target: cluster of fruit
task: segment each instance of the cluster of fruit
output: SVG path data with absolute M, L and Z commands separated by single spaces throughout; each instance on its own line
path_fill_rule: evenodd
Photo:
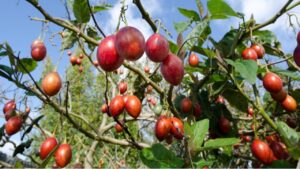
M 180 103 L 180 105 L 181 113 L 186 114 L 188 114 L 193 113 L 193 114 L 196 119 L 200 118 L 201 114 L 201 109 L 200 104 L 196 102 L 194 105 L 190 98 L 183 98 Z
M 157 119 L 157 121 L 155 127 L 155 134 L 156 136 L 159 141 L 163 141 L 165 139 L 168 144 L 171 144 L 173 140 L 173 136 L 174 137 L 179 140 L 183 139 L 184 135 L 184 127 L 183 123 L 179 118 L 173 117 L 169 117 L 162 115 Z
M 258 44 L 252 44 L 251 47 L 249 47 L 244 50 L 243 49 L 242 55 L 243 59 L 248 60 L 252 60 L 256 61 L 258 59 L 262 59 L 265 53 L 265 51 L 264 47 Z
M 18 115 L 16 109 L 16 104 L 14 100 L 10 100 L 4 105 L 3 110 L 4 115 L 7 122 L 6 121 L 5 128 L 6 134 L 9 136 L 13 135 L 18 132 L 21 128 L 23 123 L 29 114 L 30 113 L 30 109 L 31 108 L 27 107 L 24 112 L 19 111 Z
M 58 143 L 55 137 L 49 137 L 41 144 L 40 149 L 40 156 L 41 160 L 45 160 L 49 155 L 50 154 L 54 152 L 55 161 L 57 166 L 61 168 L 63 168 L 69 164 L 72 158 L 72 150 L 70 145 L 66 143 L 64 143 L 58 146 Z
M 133 27 L 127 26 L 120 29 L 115 35 L 111 35 L 107 37 L 100 42 L 98 46 L 97 53 L 97 57 L 99 65 L 103 70 L 108 71 L 113 71 L 120 67 L 123 63 L 125 59 L 129 61 L 136 61 L 142 56 L 145 51 L 147 55 L 150 60 L 157 63 L 161 63 L 160 69 L 163 76 L 166 81 L 173 85 L 178 85 L 182 80 L 184 73 L 184 69 L 183 64 L 180 58 L 173 54 L 169 50 L 169 44 L 167 40 L 160 34 L 156 33 L 149 37 L 146 43 L 144 37 L 140 31 Z M 144 72 L 148 73 L 148 69 Z
M 47 94 L 49 96 L 53 96 L 57 94 L 59 92 L 62 85 L 61 79 L 58 73 L 54 71 L 47 74 L 42 81 L 42 88 L 46 95 Z M 33 60 L 38 61 L 42 61 L 46 56 L 46 48 L 43 42 L 39 40 L 34 40 L 31 46 L 31 55 Z M 81 64 L 81 59 L 80 62 Z
M 74 54 L 73 56 L 71 51 L 68 51 L 68 55 L 70 56 L 70 62 L 72 65 L 73 66 L 77 65 L 78 67 L 79 65 L 79 72 L 81 73 L 83 71 L 82 60 L 84 57 L 84 55 L 82 53 L 78 55 L 80 56 L 78 57 L 77 58 Z M 97 62 L 93 63 L 96 64 L 97 67 L 98 63 Z
M 259 139 L 254 139 L 254 140 L 251 145 L 251 149 L 252 153 L 258 160 L 264 164 L 271 164 L 273 161 L 278 160 L 284 160 L 288 158 L 289 157 L 287 149 L 284 143 L 281 142 L 279 138 L 273 135 L 269 136 L 266 136 L 267 143 Z

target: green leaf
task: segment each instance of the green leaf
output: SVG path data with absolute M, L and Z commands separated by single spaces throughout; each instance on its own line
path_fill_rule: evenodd
M 21 138 L 21 140 L 23 140 L 26 134 L 30 133 L 30 132 L 32 129 L 34 125 L 38 125 L 38 122 L 45 116 L 43 115 L 38 116 L 40 117 L 35 118 L 27 129 L 26 129 Z
M 14 158 L 17 154 L 22 153 L 26 150 L 24 149 L 28 149 L 30 146 L 33 140 L 31 139 L 27 141 L 22 143 L 15 148 L 13 155 Z
M 285 160 L 275 160 L 277 161 L 273 161 L 272 164 L 265 166 L 263 167 L 266 168 L 295 168 L 296 166 L 291 164 L 289 161 Z
M 286 123 L 279 121 L 275 124 L 277 124 L 279 134 L 280 134 L 288 148 L 297 147 L 299 142 L 299 137 L 296 131 L 288 126 Z
M 183 15 L 191 20 L 196 21 L 200 21 L 200 17 L 197 12 L 193 11 L 195 10 L 190 10 L 182 8 L 178 8 L 179 12 Z
M 240 139 L 236 138 L 220 138 L 216 139 L 212 139 L 207 141 L 204 146 L 205 149 L 216 149 L 221 147 L 230 146 L 231 146 L 240 142 Z
M 24 168 L 24 167 L 21 160 L 17 159 L 15 163 L 13 168 L 17 168 L 20 169 Z
M 275 34 L 272 31 L 268 30 L 258 30 L 253 32 L 253 37 L 262 44 L 269 44 L 280 43 L 277 38 Z
M 197 45 L 194 43 L 198 41 L 198 46 L 202 46 L 202 45 L 207 38 L 208 36 L 211 32 L 211 30 L 209 26 L 209 21 L 204 21 L 202 22 L 198 22 L 197 24 L 187 36 L 185 40 L 188 42 L 186 43 L 190 49 L 191 48 L 195 45 Z
M 12 68 L 5 65 L 0 65 L 0 69 L 6 72 L 7 74 L 12 75 L 14 72 Z
M 294 80 L 300 80 L 300 78 L 297 72 L 293 72 L 288 70 L 283 70 L 276 67 L 271 67 L 273 68 L 269 71 L 271 71 L 275 73 L 280 75 L 287 76 Z
M 227 3 L 222 0 L 208 0 L 207 3 L 207 7 L 211 15 L 211 19 L 225 19 L 231 16 L 238 17 L 238 15 Z
M 179 49 L 179 48 L 176 43 L 172 42 L 173 41 L 168 41 L 169 43 L 169 48 L 172 53 L 176 54 Z
M 220 51 L 222 56 L 225 57 L 231 57 L 229 56 L 228 56 L 230 52 L 230 48 L 231 49 L 233 44 L 235 43 L 237 38 L 238 38 L 239 34 L 239 30 L 235 29 L 233 29 L 231 30 L 225 34 L 221 40 L 217 43 L 213 42 L 215 47 Z M 240 44 L 242 44 L 241 42 Z
M 9 54 L 5 51 L 1 52 L 0 53 L 0 57 L 3 56 L 7 56 Z
M 258 68 L 257 63 L 255 61 L 251 60 L 240 60 L 233 61 L 229 59 L 225 59 L 227 62 L 229 64 L 233 66 L 234 66 L 236 72 L 239 72 L 241 76 L 242 77 L 246 80 L 251 84 L 254 84 L 256 81 L 256 76 Z
M 288 151 L 291 156 L 296 160 L 300 158 L 300 148 L 296 147 L 291 147 L 293 148 L 288 148 Z
M 185 133 L 190 137 L 189 140 L 189 145 L 191 149 L 192 150 L 199 151 L 202 146 L 204 139 L 208 131 L 209 127 L 209 121 L 208 119 L 204 119 L 195 123 L 191 126 L 187 123 L 185 123 L 184 128 Z
M 101 40 L 101 38 L 99 36 L 95 27 L 88 26 L 87 29 L 87 34 L 88 36 L 93 38 L 97 40 Z M 96 46 L 94 44 L 90 43 L 88 43 L 88 46 L 91 51 L 93 51 L 94 50 Z
M 208 167 L 213 165 L 216 161 L 212 161 L 202 160 L 200 161 L 195 163 L 196 166 L 194 167 L 198 168 L 202 168 L 206 166 Z
M 72 48 L 74 46 L 74 42 L 75 43 L 77 38 L 75 33 L 74 32 L 69 30 L 65 30 L 63 33 L 64 36 L 61 47 L 61 50 L 64 50 Z
M 181 21 L 183 22 L 177 22 L 173 23 L 175 29 L 177 33 L 180 33 L 184 31 L 188 28 L 191 23 L 192 22 L 185 21 Z
M 109 4 L 104 4 L 102 5 L 97 5 L 92 7 L 93 14 L 94 13 L 96 13 L 101 11 L 108 10 L 113 6 Z
M 25 74 L 28 73 L 24 70 L 26 69 L 28 72 L 32 72 L 37 66 L 37 62 L 30 58 L 24 58 L 20 59 L 20 61 L 21 63 L 17 63 L 19 64 L 17 65 L 18 71 L 19 71 Z M 21 66 L 21 64 L 22 63 L 23 66 Z M 24 65 L 25 69 L 23 68 Z
M 90 19 L 90 15 L 89 8 L 87 2 L 87 0 L 74 0 L 73 7 L 73 11 L 76 18 L 79 23 L 87 23 Z
M 140 153 L 140 157 L 143 163 L 150 168 L 180 168 L 182 167 L 184 163 L 183 159 L 176 157 L 176 155 L 171 151 L 165 148 L 163 145 L 159 144 L 155 144 L 150 148 L 144 148 Z
M 6 50 L 9 57 L 10 63 L 11 65 L 15 65 L 15 62 L 14 53 L 12 49 L 8 43 L 6 42 L 5 41 Z

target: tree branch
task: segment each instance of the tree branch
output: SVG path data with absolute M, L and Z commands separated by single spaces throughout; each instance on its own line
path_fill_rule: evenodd
M 152 28 L 153 32 L 156 32 L 157 30 L 157 28 L 155 24 L 152 20 L 149 14 L 147 13 L 149 12 L 146 12 L 143 6 L 140 1 L 141 0 L 133 0 L 133 2 L 138 8 L 141 14 L 143 19 L 147 21 L 151 28 Z

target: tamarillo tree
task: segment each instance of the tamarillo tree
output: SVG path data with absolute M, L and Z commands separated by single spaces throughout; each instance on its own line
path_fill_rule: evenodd
M 72 0 L 65 4 L 67 19 L 59 18 L 47 12 L 47 6 L 40 4 L 38 0 L 25 0 L 44 18 L 31 18 L 50 27 L 56 25 L 61 29 L 54 36 L 59 36 L 60 57 L 68 57 L 69 65 L 60 64 L 64 71 L 58 71 L 58 64 L 53 64 L 45 41 L 47 37 L 34 39 L 30 47 L 31 53 L 23 53 L 6 42 L 0 43 L 0 60 L 7 60 L 0 63 L 0 71 L 1 83 L 6 83 L 17 88 L 16 92 L 22 93 L 22 97 L 14 97 L 2 90 L 0 97 L 6 122 L 0 127 L 1 145 L 12 144 L 14 148 L 13 156 L 22 155 L 36 167 L 111 168 L 125 167 L 130 168 L 146 167 L 153 168 L 197 168 L 266 167 L 295 168 L 300 157 L 299 111 L 298 106 L 300 99 L 299 81 L 300 51 L 297 45 L 293 54 L 285 53 L 281 48 L 280 43 L 273 32 L 264 28 L 276 22 L 278 18 L 300 5 L 299 1 L 288 0 L 277 13 L 261 23 L 256 23 L 255 17 L 245 21 L 244 14 L 234 11 L 224 0 L 208 0 L 206 5 L 200 0 L 193 1 L 198 10 L 178 8 L 179 13 L 185 17 L 186 21 L 174 23 L 176 39 L 172 36 L 163 22 L 158 18 L 151 17 L 146 8 L 140 0 L 132 0 L 141 17 L 154 32 L 147 40 L 142 31 L 126 23 L 126 2 L 122 0 L 117 28 L 108 34 L 100 27 L 105 23 L 94 14 L 107 12 L 112 6 L 108 4 L 92 4 L 87 0 Z M 232 28 L 218 41 L 212 38 L 211 22 L 235 17 L 240 20 L 240 24 Z M 44 65 L 41 77 L 32 76 L 38 65 Z M 16 144 L 11 137 L 19 132 L 21 143 Z M 293 38 L 300 45 L 300 33 Z M 30 99 L 35 102 L 30 108 L 27 103 Z M 10 167 L 22 167 L 19 162 Z

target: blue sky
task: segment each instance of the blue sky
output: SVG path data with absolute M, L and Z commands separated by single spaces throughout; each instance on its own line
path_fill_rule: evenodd
M 0 18 L 1 22 L 0 31 L 0 42 L 8 41 L 15 51 L 20 51 L 22 57 L 30 57 L 30 45 L 41 33 L 42 26 L 41 22 L 33 21 L 28 17 L 36 17 L 43 18 L 40 13 L 29 4 L 22 0 L 8 0 L 1 3 L 0 8 L 1 13 Z M 197 10 L 194 0 L 141 0 L 147 10 L 153 18 L 162 20 L 173 36 L 173 40 L 176 41 L 176 33 L 173 27 L 173 23 L 186 20 L 177 10 L 178 7 L 189 9 Z M 245 13 L 246 19 L 253 13 L 258 22 L 264 22 L 276 13 L 287 0 L 226 0 L 237 11 Z M 292 30 L 287 27 L 287 17 L 283 16 L 273 25 L 266 28 L 275 32 L 282 44 L 284 51 L 291 54 L 296 45 L 295 34 Z M 100 25 L 107 34 L 113 33 L 115 29 L 120 9 L 119 1 L 92 0 L 93 4 L 101 2 L 107 2 L 115 5 L 111 10 L 100 13 L 96 15 Z M 126 14 L 129 25 L 134 26 L 140 29 L 146 38 L 153 34 L 150 26 L 141 18 L 137 8 L 133 5 L 131 0 L 127 0 L 128 5 L 128 9 Z M 231 25 L 236 27 L 240 20 L 234 18 L 225 20 L 218 20 L 211 23 L 212 29 L 212 35 L 217 41 L 229 30 Z M 63 29 L 51 24 L 50 24 L 47 31 L 45 41 L 47 48 L 47 54 L 55 63 L 60 54 L 59 48 L 59 39 L 57 35 L 54 40 L 58 46 L 52 46 L 49 40 L 50 35 Z M 64 0 L 50 0 L 39 0 L 42 6 L 52 15 L 58 17 L 66 18 L 66 13 L 63 4 Z M 58 71 L 62 73 L 69 64 L 68 56 L 65 52 Z M 39 63 L 38 67 L 33 73 L 35 79 L 39 81 L 44 63 Z M 0 90 L 9 88 L 14 89 L 4 80 L 0 77 Z M 33 107 L 40 104 L 36 99 L 31 99 L 30 103 Z M 6 59 L 0 58 L 0 64 L 8 64 Z M 298 15 L 299 8 L 292 10 Z M 0 125 L 4 124 L 4 120 L 0 118 Z M 18 133 L 14 138 L 17 141 L 19 137 Z M 23 93 L 19 92 L 17 98 Z M 11 92 L 8 97 L 13 97 Z M 0 103 L 0 109 L 4 104 Z M 206 4 L 205 0 L 202 4 Z

